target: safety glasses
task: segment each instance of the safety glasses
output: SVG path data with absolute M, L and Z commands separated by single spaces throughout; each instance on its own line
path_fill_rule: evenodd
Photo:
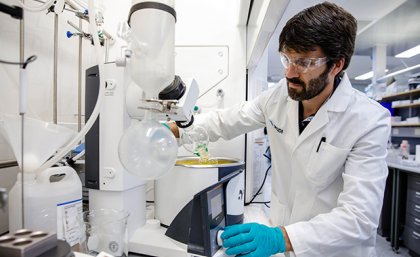
M 286 55 L 280 51 L 280 55 L 281 61 L 285 69 L 287 69 L 292 65 L 293 65 L 297 72 L 300 73 L 305 73 L 311 70 L 315 69 L 328 62 L 328 58 L 327 57 L 315 58 L 302 58 L 304 57 L 298 58 L 290 58 Z

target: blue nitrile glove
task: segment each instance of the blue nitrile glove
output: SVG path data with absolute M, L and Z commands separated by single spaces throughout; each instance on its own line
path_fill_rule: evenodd
M 225 254 L 231 255 L 235 255 L 243 257 L 267 257 L 278 253 L 282 253 L 286 251 L 286 246 L 282 231 L 279 227 L 270 227 L 256 223 L 247 223 L 245 224 L 239 224 L 225 227 L 224 231 L 221 236 L 223 240 L 223 246 L 227 249 Z

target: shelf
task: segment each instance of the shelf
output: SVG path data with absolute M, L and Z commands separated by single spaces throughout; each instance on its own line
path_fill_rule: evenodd
M 385 101 L 383 102 L 398 100 L 410 99 L 410 95 L 412 97 L 420 97 L 420 88 L 418 88 L 416 89 L 404 92 L 394 94 L 390 95 L 383 96 L 381 100 L 379 101 Z
M 420 107 L 420 103 L 410 103 L 412 104 L 398 105 L 391 108 L 395 109 L 402 108 L 417 107 Z
M 420 123 L 412 123 L 410 124 L 392 124 L 392 127 L 415 127 L 419 126 L 420 128 Z
M 418 124 L 398 124 L 392 125 L 391 134 L 392 137 L 411 138 L 419 138 L 420 140 L 420 123 Z

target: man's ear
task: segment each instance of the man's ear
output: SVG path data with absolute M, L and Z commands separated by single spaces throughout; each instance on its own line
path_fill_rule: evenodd
M 343 57 L 338 60 L 340 61 L 338 61 L 333 65 L 332 70 L 334 77 L 341 72 L 344 66 L 345 61 L 344 57 Z

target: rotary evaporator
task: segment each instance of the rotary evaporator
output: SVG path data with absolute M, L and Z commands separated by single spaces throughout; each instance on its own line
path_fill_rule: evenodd
M 224 164 L 202 165 L 197 164 L 189 165 L 184 162 L 199 159 L 178 157 L 178 144 L 172 133 L 160 123 L 175 122 L 182 127 L 194 126 L 193 110 L 198 96 L 198 85 L 194 79 L 175 75 L 174 44 L 176 14 L 173 1 L 157 1 L 153 2 L 133 1 L 129 14 L 130 29 L 108 49 L 108 56 L 116 56 L 115 60 L 86 70 L 86 88 L 91 89 L 86 92 L 86 113 L 88 119 L 102 82 L 107 85 L 101 114 L 96 125 L 86 135 L 86 185 L 89 189 L 89 209 L 113 208 L 128 211 L 128 248 L 130 252 L 162 257 L 193 256 L 224 256 L 224 252 L 216 242 L 216 232 L 228 224 L 243 222 L 244 204 L 244 162 L 230 158 L 215 158 Z M 146 219 L 146 182 L 154 179 L 155 201 L 154 218 Z M 195 151 L 198 144 L 194 140 L 187 142 Z M 187 185 L 195 185 L 189 190 L 179 190 Z

